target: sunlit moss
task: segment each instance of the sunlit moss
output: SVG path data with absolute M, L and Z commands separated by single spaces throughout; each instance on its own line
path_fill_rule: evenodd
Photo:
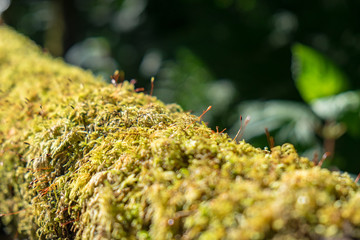
M 195 122 L 196 117 L 184 112 L 176 105 L 166 105 L 150 95 L 135 92 L 132 84 L 125 82 L 120 86 L 109 85 L 97 80 L 89 73 L 46 55 L 26 38 L 3 26 L 0 30 L 0 212 L 5 214 L 1 217 L 4 228 L 10 233 L 18 232 L 19 236 L 36 239 L 239 239 L 317 239 L 321 236 L 360 238 L 360 225 L 359 188 L 348 175 L 321 169 L 305 158 L 299 157 L 291 144 L 279 145 L 269 151 L 255 148 L 243 141 L 237 143 L 224 134 L 215 133 L 204 124 Z

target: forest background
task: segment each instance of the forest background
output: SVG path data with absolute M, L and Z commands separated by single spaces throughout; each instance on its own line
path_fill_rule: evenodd
M 287 142 L 294 144 L 301 155 L 318 160 L 326 151 L 332 154 L 322 166 L 356 174 L 360 171 L 358 152 L 360 142 L 360 34 L 360 2 L 355 0 L 317 0 L 313 1 L 257 0 L 175 0 L 171 1 L 147 0 L 0 0 L 0 12 L 1 20 L 32 39 L 52 55 L 64 58 L 69 63 L 88 69 L 110 82 L 110 77 L 116 69 L 122 70 L 125 79 L 137 79 L 137 87 L 144 87 L 146 92 L 150 92 L 150 78 L 155 77 L 154 95 L 167 103 L 179 103 L 184 110 L 200 115 L 210 104 L 213 108 L 203 117 L 212 129 L 224 130 L 233 138 L 240 127 L 239 115 L 251 117 L 242 137 L 249 143 L 262 148 L 269 146 L 264 128 L 268 128 L 277 145 Z

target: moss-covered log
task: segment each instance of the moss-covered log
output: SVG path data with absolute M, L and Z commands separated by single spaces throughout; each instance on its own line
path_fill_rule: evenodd
M 30 41 L 7 27 L 1 26 L 0 31 L 0 212 L 3 229 L 11 234 L 34 239 L 258 239 L 353 239 L 360 238 L 360 187 L 347 175 L 322 169 L 305 158 L 299 157 L 291 144 L 274 147 L 270 151 L 258 149 L 244 142 L 237 143 L 223 133 L 217 133 L 197 121 L 197 117 L 182 111 L 178 105 L 166 105 L 150 95 L 135 92 L 133 85 L 127 82 L 115 86 L 104 83 L 87 72 L 46 55 Z

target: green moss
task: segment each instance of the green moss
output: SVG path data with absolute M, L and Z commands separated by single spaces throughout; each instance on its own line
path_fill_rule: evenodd
M 0 34 L 0 213 L 4 213 L 1 220 L 5 230 L 23 237 L 35 239 L 249 239 L 317 239 L 322 236 L 337 238 L 345 236 L 360 239 L 360 189 L 348 175 L 321 169 L 305 158 L 299 157 L 291 144 L 276 147 L 269 151 L 255 148 L 243 141 L 236 143 L 225 134 L 215 133 L 205 125 L 195 122 L 196 117 L 184 112 L 176 105 L 166 105 L 154 97 L 134 91 L 134 86 L 128 82 L 116 87 L 104 83 L 94 78 L 90 73 L 68 65 L 43 53 L 31 42 L 7 27 L 1 26 Z

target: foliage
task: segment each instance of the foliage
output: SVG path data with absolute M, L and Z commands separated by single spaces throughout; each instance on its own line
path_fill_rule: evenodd
M 267 150 L 255 148 L 244 141 L 236 142 L 223 133 L 214 132 L 203 123 L 197 123 L 201 119 L 182 111 L 178 105 L 166 105 L 152 96 L 136 91 L 133 84 L 126 81 L 113 86 L 99 81 L 87 72 L 67 65 L 42 53 L 34 44 L 3 25 L 0 29 L 0 115 L 1 119 L 0 160 L 0 201 L 1 219 L 9 232 L 19 232 L 20 236 L 35 239 L 167 239 L 181 238 L 192 239 L 317 239 L 321 237 L 340 237 L 360 238 L 359 186 L 345 173 L 331 172 L 298 155 L 290 143 Z
M 310 103 L 310 102 L 319 98 L 331 96 L 347 90 L 348 82 L 343 73 L 328 60 L 312 49 L 301 44 L 295 44 L 292 49 L 294 57 L 293 66 L 293 70 L 297 87 L 301 95 L 306 102 Z
M 263 135 L 263 129 L 266 128 L 276 133 L 276 137 L 277 141 L 284 142 L 289 141 L 295 144 L 303 151 L 305 155 L 311 158 L 315 155 L 324 152 L 328 152 L 333 155 L 336 153 L 333 163 L 336 166 L 349 171 L 355 174 L 359 171 L 360 167 L 358 162 L 345 161 L 342 156 L 343 152 L 337 153 L 334 142 L 341 138 L 344 134 L 348 134 L 354 143 L 360 139 L 360 95 L 359 91 L 344 91 L 349 82 L 340 69 L 324 56 L 309 47 L 297 43 L 293 48 L 293 67 L 294 79 L 301 95 L 307 104 L 303 104 L 289 101 L 269 101 L 265 102 L 257 101 L 252 101 L 240 103 L 238 112 L 252 116 L 252 121 L 249 125 L 245 134 L 245 138 L 252 138 Z

